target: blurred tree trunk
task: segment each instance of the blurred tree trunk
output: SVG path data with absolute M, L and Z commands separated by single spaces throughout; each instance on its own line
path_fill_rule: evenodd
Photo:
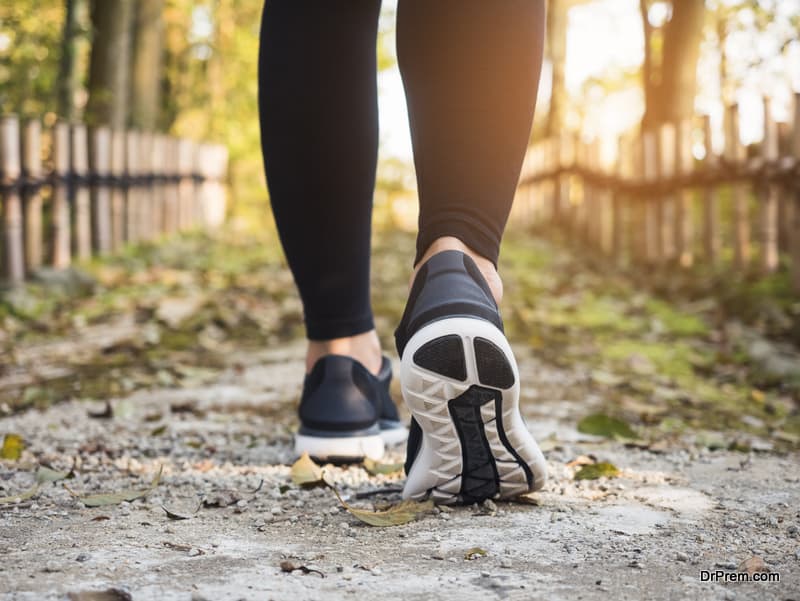
M 61 55 L 59 64 L 57 109 L 59 114 L 68 121 L 73 121 L 76 117 L 76 97 L 78 82 L 78 52 L 77 48 L 80 32 L 79 16 L 84 0 L 65 0 L 65 16 L 61 49 Z
M 647 2 L 642 0 L 639 5 L 642 13 L 646 47 L 644 77 L 646 108 L 643 120 L 643 127 L 647 128 L 667 121 L 675 121 L 688 118 L 693 114 L 696 91 L 696 75 L 702 37 L 705 13 L 705 0 L 672 0 L 672 18 L 663 26 L 661 52 L 659 57 L 654 56 L 652 28 L 647 20 Z M 656 67 L 656 58 L 660 59 Z
M 87 105 L 87 123 L 92 124 L 105 124 L 121 130 L 127 125 L 128 111 L 130 51 L 133 0 L 94 0 L 92 4 L 91 19 L 93 34 L 89 81 L 89 99 Z
M 131 124 L 135 127 L 154 131 L 160 124 L 160 102 L 163 70 L 164 24 L 163 16 L 164 0 L 138 0 L 135 10 L 131 83 Z
M 565 84 L 565 70 L 567 27 L 567 15 L 569 4 L 566 0 L 548 0 L 547 11 L 547 55 L 551 65 L 551 97 L 545 132 L 548 137 L 556 135 L 563 129 L 567 100 Z

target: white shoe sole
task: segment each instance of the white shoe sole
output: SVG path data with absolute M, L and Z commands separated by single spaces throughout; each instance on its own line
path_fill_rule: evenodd
M 512 351 L 503 333 L 488 321 L 465 317 L 452 317 L 433 322 L 420 329 L 409 341 L 404 350 L 400 373 L 402 393 L 406 403 L 422 430 L 421 446 L 408 475 L 402 497 L 417 499 L 429 497 L 440 503 L 470 503 L 489 498 L 509 498 L 541 488 L 546 480 L 546 463 L 541 451 L 527 428 L 519 411 L 519 373 Z
M 383 438 L 379 435 L 344 437 L 318 437 L 305 435 L 297 433 L 295 437 L 295 451 L 299 456 L 305 451 L 311 456 L 324 460 L 339 461 L 357 461 L 366 457 L 376 460 L 383 458 L 385 450 L 385 444 Z

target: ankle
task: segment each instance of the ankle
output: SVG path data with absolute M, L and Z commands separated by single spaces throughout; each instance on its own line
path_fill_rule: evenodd
M 382 363 L 382 354 L 380 342 L 375 329 L 368 332 L 352 336 L 321 341 L 309 341 L 306 359 L 306 373 L 309 373 L 318 360 L 327 355 L 342 355 L 351 357 L 364 365 L 371 373 L 376 374 L 380 371 Z
M 436 254 L 448 250 L 458 250 L 470 256 L 475 262 L 493 294 L 495 301 L 499 304 L 503 295 L 503 285 L 497 270 L 491 261 L 476 252 L 465 244 L 458 238 L 450 236 L 446 236 L 434 240 L 423 255 L 419 262 L 415 265 L 411 280 L 412 284 L 421 265 Z

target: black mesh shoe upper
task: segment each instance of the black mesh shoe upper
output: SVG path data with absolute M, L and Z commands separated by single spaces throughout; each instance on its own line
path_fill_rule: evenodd
M 344 436 L 374 434 L 379 432 L 379 419 L 399 420 L 396 407 L 388 393 L 392 375 L 390 361 L 384 356 L 380 373 L 376 376 L 369 372 L 361 363 L 350 357 L 339 355 L 327 355 L 318 360 L 305 379 L 299 407 L 300 434 L 323 436 Z
M 481 318 L 490 322 L 502 330 L 502 321 L 491 291 L 475 262 L 467 255 L 458 250 L 439 252 L 422 265 L 415 278 L 403 316 L 395 333 L 396 346 L 401 357 L 406 344 L 413 334 L 426 324 L 443 318 L 464 316 Z
M 395 334 L 397 350 L 401 357 L 407 343 L 416 332 L 428 323 L 444 318 L 466 316 L 488 320 L 502 331 L 504 326 L 492 292 L 474 261 L 464 253 L 455 250 L 438 253 L 422 265 L 415 278 L 403 316 Z M 405 468 L 407 474 L 421 446 L 422 434 L 420 426 L 412 417 L 407 445 Z M 457 379 L 464 368 L 455 361 L 463 356 L 463 352 L 453 353 L 452 376 Z M 425 356 L 415 357 L 415 362 L 425 361 Z

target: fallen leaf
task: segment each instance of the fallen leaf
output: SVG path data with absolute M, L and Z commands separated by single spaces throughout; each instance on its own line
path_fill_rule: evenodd
M 751 576 L 755 573 L 760 572 L 770 572 L 770 570 L 761 556 L 752 556 L 739 564 L 738 569 L 739 572 L 745 572 Z
M 16 495 L 12 495 L 4 497 L 0 497 L 0 505 L 4 504 L 8 504 L 15 503 L 27 500 L 31 498 L 38 493 L 40 486 L 38 482 L 28 490 Z
M 306 488 L 310 488 L 321 485 L 325 485 L 322 468 L 315 463 L 305 451 L 298 460 L 291 466 L 291 479 L 294 484 Z
M 175 520 L 185 520 L 189 519 L 200 510 L 203 505 L 202 500 L 198 505 L 196 509 L 188 515 L 176 512 L 169 509 L 164 505 L 161 505 L 161 507 L 165 512 L 166 516 L 170 519 Z
M 126 489 L 118 492 L 93 494 L 82 497 L 70 489 L 65 484 L 64 488 L 80 501 L 87 507 L 96 507 L 119 504 L 125 501 L 132 501 L 146 496 L 158 486 L 163 469 L 163 465 L 161 465 L 157 473 L 147 488 L 143 489 Z
M 479 547 L 473 547 L 466 551 L 464 555 L 464 560 L 474 560 L 480 557 L 487 556 L 489 552 Z
M 611 386 L 617 386 L 625 381 L 623 377 L 601 370 L 593 370 L 591 373 L 591 378 L 596 383 Z
M 367 524 L 378 527 L 387 527 L 401 525 L 413 521 L 421 514 L 433 510 L 434 506 L 433 501 L 418 502 L 411 500 L 405 500 L 383 511 L 373 511 L 352 507 L 344 501 L 338 491 L 332 487 L 334 493 L 344 508 L 358 519 Z
M 592 414 L 580 420 L 577 426 L 578 431 L 587 434 L 602 436 L 608 438 L 636 439 L 637 435 L 627 423 L 619 419 L 603 414 Z
M 71 601 L 132 601 L 132 596 L 126 591 L 114 588 L 98 591 L 85 591 L 68 593 L 67 597 Z
M 597 458 L 593 455 L 581 455 L 565 464 L 568 467 L 574 467 L 593 464 L 597 462 Z
M 65 479 L 70 479 L 74 478 L 74 472 L 71 468 L 69 471 L 57 471 L 45 466 L 40 466 L 36 473 L 36 481 L 40 484 L 59 481 Z
M 313 569 L 301 564 L 296 564 L 289 560 L 284 560 L 280 562 L 280 567 L 281 571 L 286 573 L 290 573 L 296 570 L 301 570 L 304 574 L 317 573 L 320 577 L 325 578 L 325 575 L 319 570 Z
M 162 425 L 155 428 L 150 432 L 150 436 L 155 437 L 157 437 L 163 435 L 167 430 L 167 426 L 166 424 L 162 424 Z
M 113 418 L 114 413 L 113 408 L 110 401 L 106 400 L 105 405 L 103 410 L 96 412 L 91 411 L 87 411 L 88 417 L 95 419 L 109 419 Z
M 182 544 L 178 543 L 173 543 L 170 541 L 163 541 L 162 543 L 164 546 L 173 550 L 188 552 L 192 549 L 191 545 Z
M 19 459 L 25 446 L 21 435 L 10 433 L 4 436 L 3 444 L 0 450 L 0 458 L 7 460 L 15 461 Z
M 363 465 L 364 469 L 369 473 L 373 475 L 387 475 L 400 472 L 404 467 L 404 463 L 382 463 L 370 458 L 364 458 Z
M 575 480 L 594 480 L 603 477 L 614 478 L 620 473 L 618 468 L 614 465 L 608 462 L 600 462 L 593 464 L 581 466 L 581 469 L 577 471 L 574 477 Z

